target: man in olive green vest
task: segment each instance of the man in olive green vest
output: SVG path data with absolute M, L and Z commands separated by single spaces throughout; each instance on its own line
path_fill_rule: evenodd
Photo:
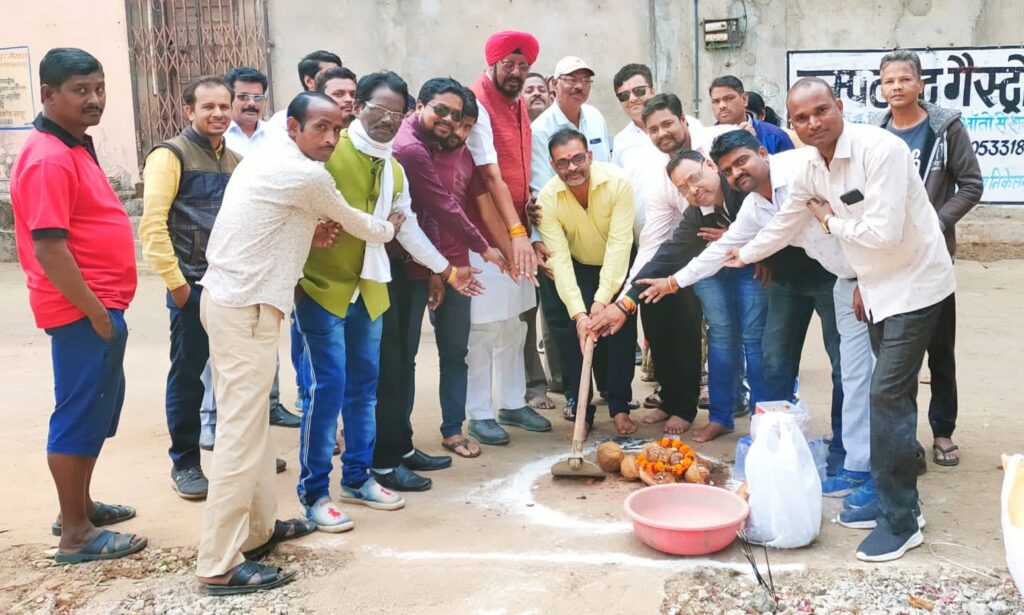
M 332 248 L 310 252 L 297 293 L 292 334 L 301 340 L 302 352 L 295 359 L 304 412 L 301 419 L 299 460 L 301 468 L 297 493 L 306 515 L 321 531 L 340 532 L 353 528 L 352 520 L 330 499 L 329 482 L 339 411 L 343 419 L 345 444 L 340 501 L 367 506 L 379 510 L 395 510 L 404 507 L 404 498 L 380 486 L 369 473 L 376 435 L 375 411 L 383 312 L 390 306 L 387 284 L 391 279 L 389 259 L 384 245 L 368 243 L 343 233 Z M 407 217 L 395 238 L 413 258 L 448 281 L 460 293 L 478 292 L 479 285 L 471 269 L 451 266 L 417 225 L 401 165 L 391 157 L 391 145 L 407 110 L 408 87 L 398 75 L 387 71 L 365 75 L 357 85 L 354 122 L 343 132 L 326 166 L 349 205 L 383 219 L 396 209 Z

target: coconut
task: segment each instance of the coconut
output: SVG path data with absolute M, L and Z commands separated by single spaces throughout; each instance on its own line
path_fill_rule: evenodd
M 648 461 L 653 462 L 659 462 L 668 463 L 671 456 L 670 450 L 652 443 L 644 446 L 644 453 L 646 456 Z
M 657 473 L 653 476 L 654 484 L 670 484 L 678 482 L 676 477 L 670 472 L 664 471 Z
M 708 484 L 711 473 L 709 468 L 704 464 L 700 462 L 700 458 L 697 457 L 684 474 L 684 480 L 687 482 L 701 484 Z
M 620 445 L 612 441 L 607 441 L 598 446 L 596 456 L 598 464 L 602 470 L 608 473 L 612 473 L 619 472 L 621 463 L 623 460 L 624 454 Z
M 624 454 L 620 462 L 619 470 L 623 478 L 630 481 L 635 480 L 639 478 L 640 472 L 638 464 L 636 460 L 636 456 L 632 454 Z

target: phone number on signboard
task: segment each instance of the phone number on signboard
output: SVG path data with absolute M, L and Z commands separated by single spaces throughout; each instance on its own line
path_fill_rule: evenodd
M 1005 139 L 1000 140 L 986 140 L 972 141 L 973 150 L 977 156 L 991 156 L 1024 155 L 1024 139 L 1011 140 Z

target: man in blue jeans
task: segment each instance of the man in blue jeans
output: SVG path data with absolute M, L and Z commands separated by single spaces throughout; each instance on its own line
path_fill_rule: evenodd
M 345 446 L 340 501 L 382 510 L 395 510 L 404 507 L 404 498 L 380 485 L 370 474 L 376 431 L 375 411 L 381 349 L 382 315 L 390 306 L 387 284 L 391 279 L 390 263 L 384 245 L 365 242 L 344 233 L 332 248 L 311 252 L 298 287 L 292 334 L 300 338 L 303 350 L 296 370 L 303 387 L 299 458 L 301 469 L 297 492 L 306 514 L 322 531 L 339 532 L 353 528 L 352 520 L 330 500 L 329 479 L 340 411 L 344 427 Z M 407 217 L 396 235 L 402 247 L 434 273 L 439 273 L 458 290 L 469 292 L 477 285 L 469 269 L 455 269 L 434 247 L 416 223 L 402 167 L 392 156 L 392 142 L 406 113 L 408 91 L 404 80 L 388 71 L 368 74 L 358 82 L 355 107 L 356 118 L 343 133 L 325 166 L 335 180 L 338 189 L 351 206 L 384 219 L 392 210 Z
M 754 265 L 741 270 L 723 269 L 693 284 L 694 290 L 700 299 L 708 329 L 708 369 L 710 408 L 708 425 L 694 433 L 694 441 L 707 442 L 733 430 L 734 416 L 743 365 L 750 388 L 750 408 L 766 399 L 762 365 L 763 343 L 768 299 L 759 279 L 762 275 Z M 743 200 L 726 199 L 726 191 L 731 191 L 715 164 L 698 152 L 689 150 L 676 153 L 669 160 L 667 171 L 672 182 L 693 208 L 699 208 L 702 220 L 700 227 L 730 226 L 739 212 Z M 679 290 L 680 285 L 675 277 L 655 279 L 649 270 L 636 280 L 636 285 L 650 285 L 638 297 L 647 302 L 654 302 Z M 666 275 L 671 271 L 660 271 L 658 275 Z

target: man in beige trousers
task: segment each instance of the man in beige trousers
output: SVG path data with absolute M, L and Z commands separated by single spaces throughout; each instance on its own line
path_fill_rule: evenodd
M 214 226 L 207 251 L 209 269 L 200 282 L 204 290 L 199 311 L 209 336 L 214 389 L 219 405 L 215 451 L 203 519 L 197 563 L 197 577 L 209 595 L 241 594 L 276 587 L 293 580 L 295 572 L 255 562 L 280 542 L 314 532 L 316 525 L 307 520 L 276 521 L 277 505 L 272 488 L 276 463 L 270 447 L 267 398 L 274 375 L 281 321 L 293 307 L 294 289 L 311 247 L 329 247 L 340 230 L 370 242 L 389 242 L 404 217 L 395 213 L 386 221 L 352 208 L 345 202 L 323 165 L 337 144 L 342 118 L 339 106 L 323 94 L 302 92 L 288 107 L 288 135 L 265 143 L 238 166 L 227 187 L 221 211 Z

